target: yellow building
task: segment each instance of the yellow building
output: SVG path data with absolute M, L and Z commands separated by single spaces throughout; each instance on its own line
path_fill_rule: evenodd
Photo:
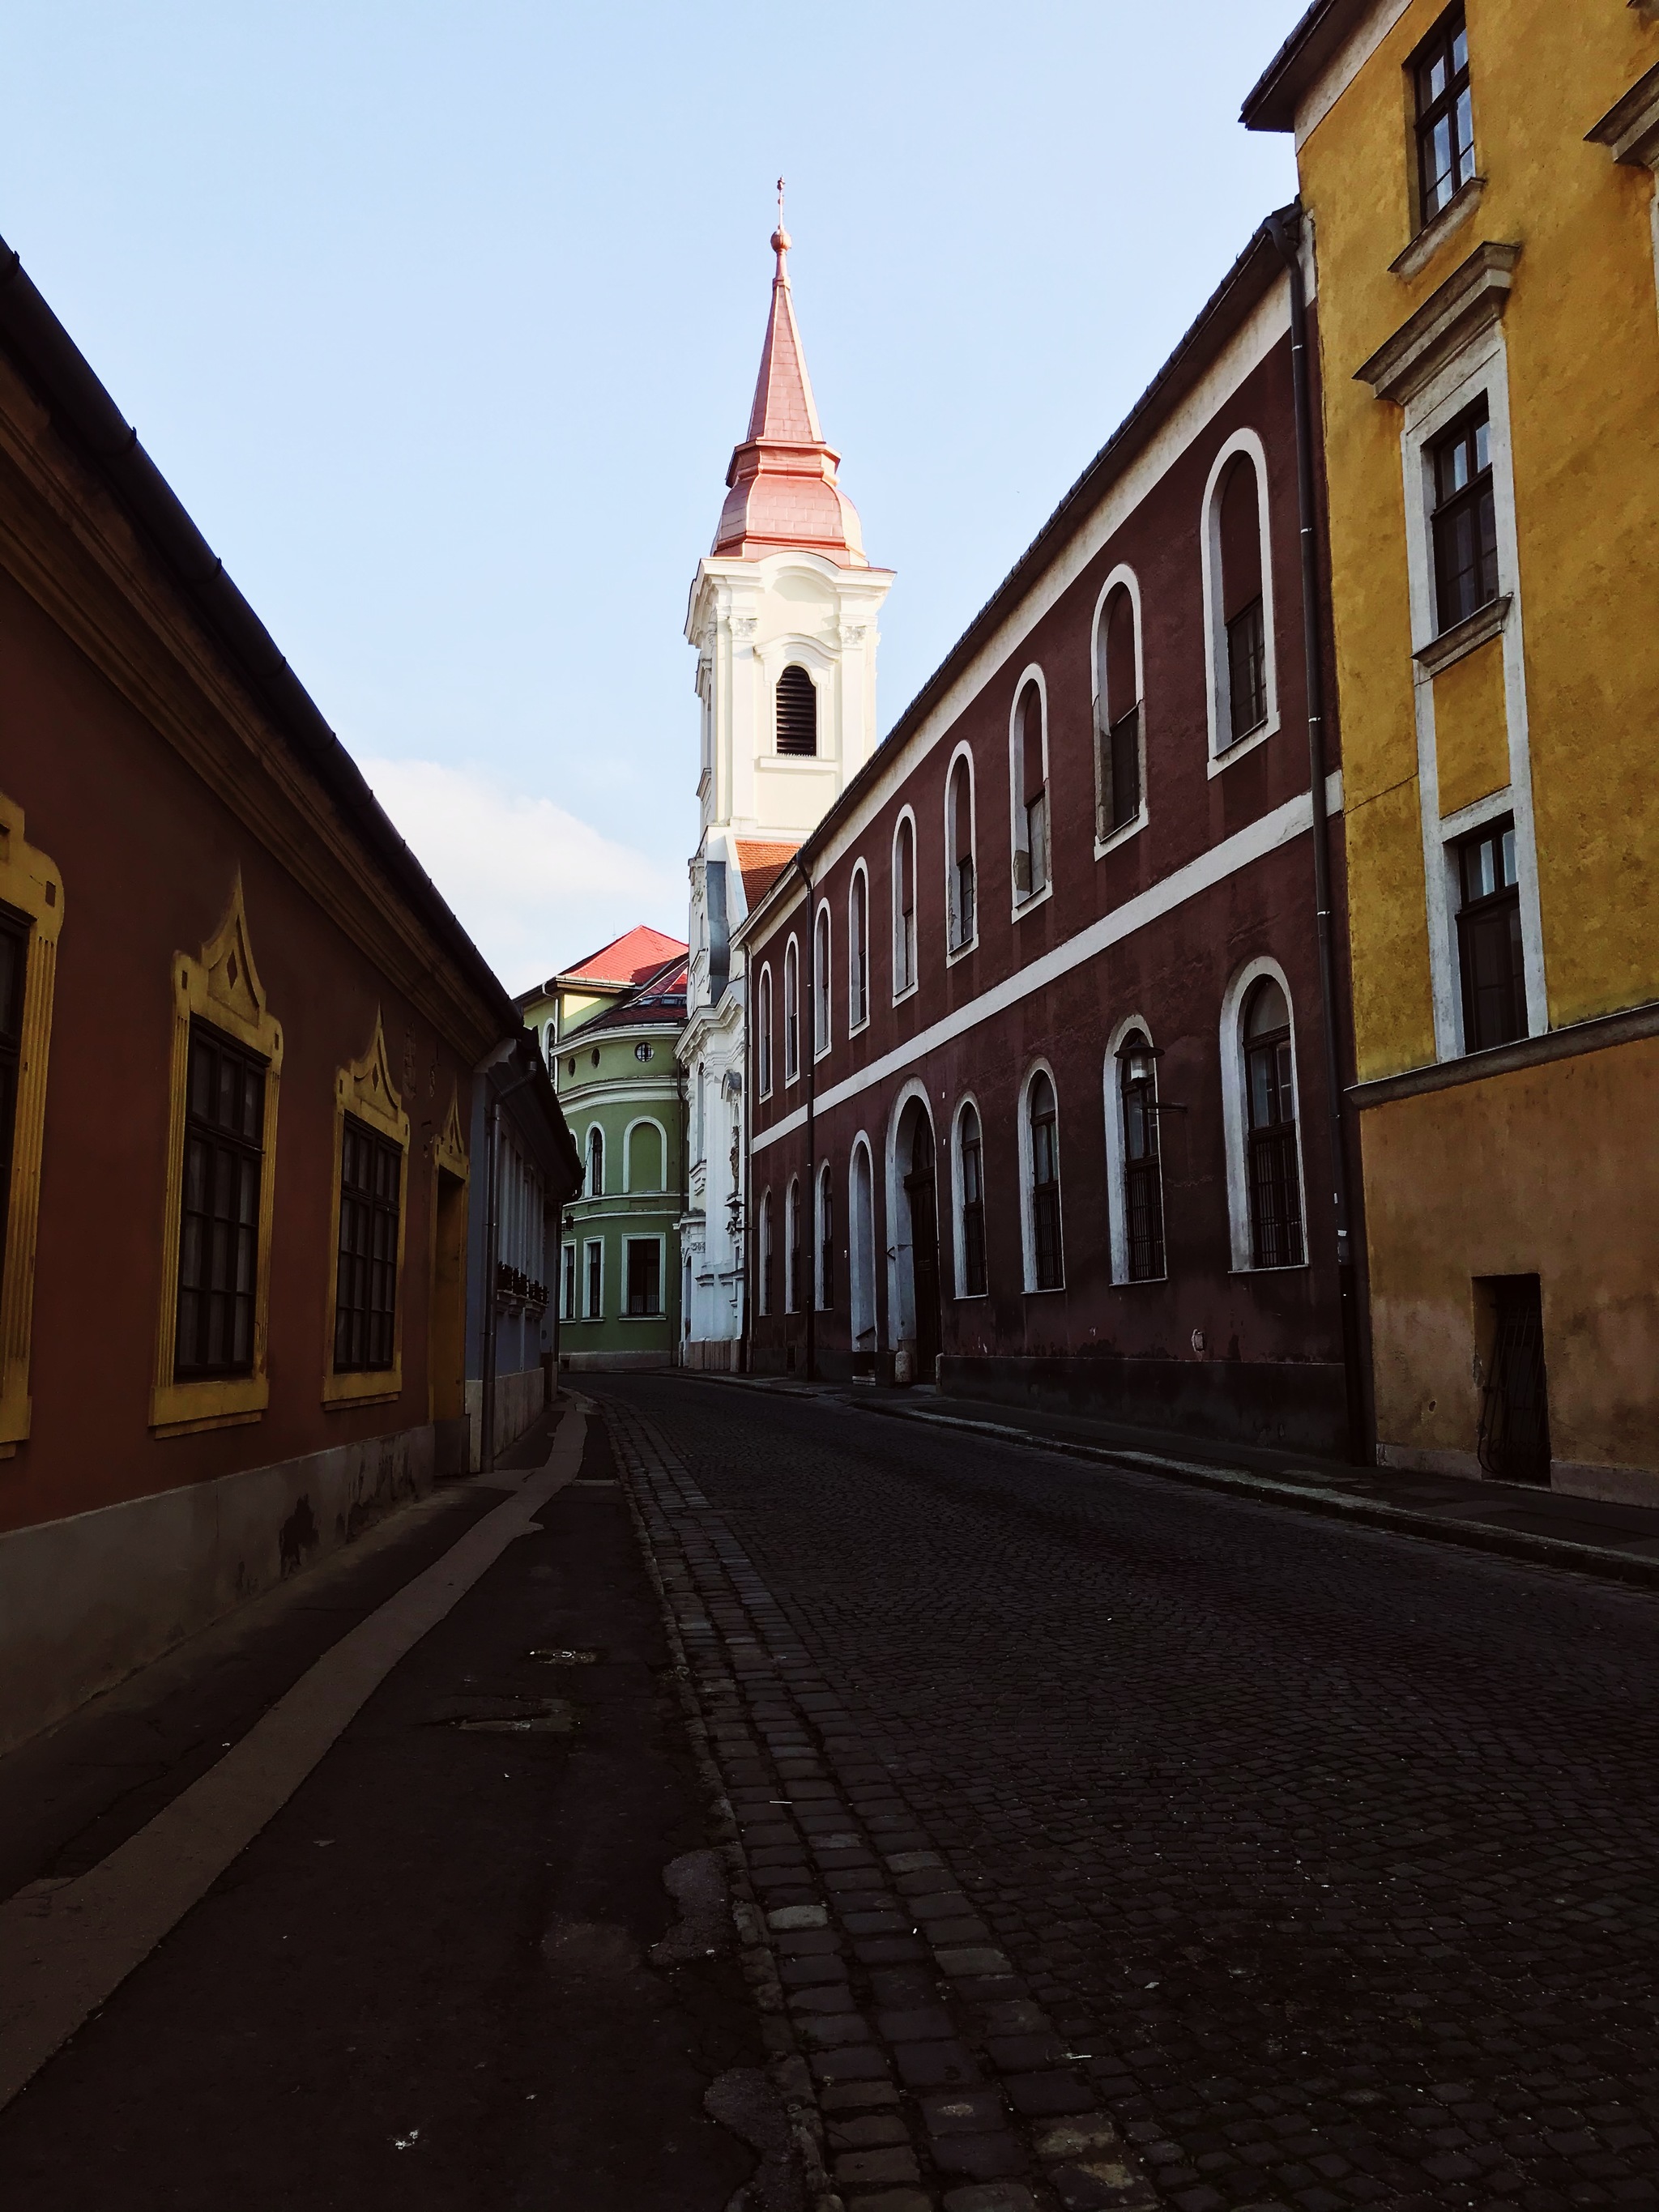
M 1380 1457 L 1400 1467 L 1498 1474 L 1593 1496 L 1659 1504 L 1659 3 L 1628 0 L 1317 0 L 1245 104 L 1250 127 L 1293 132 L 1316 252 L 1362 1135 Z

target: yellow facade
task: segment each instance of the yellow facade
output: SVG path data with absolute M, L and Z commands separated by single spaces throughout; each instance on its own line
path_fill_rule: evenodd
M 1659 18 L 1621 0 L 1467 0 L 1476 179 L 1428 228 L 1419 228 L 1412 59 L 1449 13 L 1441 0 L 1314 9 L 1246 116 L 1269 129 L 1295 118 L 1303 198 L 1316 241 L 1332 584 L 1346 816 L 1351 940 L 1380 1454 L 1386 1462 L 1474 1469 L 1481 1398 L 1483 1280 L 1536 1275 L 1541 1286 L 1552 1479 L 1560 1486 L 1659 1503 L 1659 300 L 1653 139 L 1616 147 L 1589 136 L 1621 101 L 1659 103 Z M 1464 1037 L 1453 841 L 1500 808 L 1516 821 L 1530 1037 L 1471 1058 Z M 1436 641 L 1427 452 L 1460 407 L 1490 395 L 1502 601 L 1474 641 Z

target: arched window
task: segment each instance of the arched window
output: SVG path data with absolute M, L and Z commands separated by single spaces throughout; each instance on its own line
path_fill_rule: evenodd
M 1159 1129 L 1156 1093 L 1156 1059 L 1148 1039 L 1140 1030 L 1131 1030 L 1118 1051 L 1118 1082 L 1122 1125 L 1122 1170 L 1125 1236 L 1124 1262 L 1128 1280 L 1157 1280 L 1166 1273 Z
M 946 805 L 947 904 L 950 947 L 955 952 L 974 943 L 977 923 L 974 799 L 971 757 L 964 750 L 953 761 L 947 783 Z
M 1011 732 L 1014 895 L 1017 904 L 1041 894 L 1049 882 L 1049 840 L 1046 727 L 1042 690 L 1034 677 L 1023 686 L 1016 702 Z
M 1095 714 L 1097 809 L 1097 835 L 1103 841 L 1137 820 L 1142 803 L 1140 666 L 1136 603 L 1127 581 L 1119 581 L 1109 591 L 1097 619 L 1095 647 Z
M 785 1222 L 785 1310 L 791 1314 L 800 1310 L 803 1306 L 801 1204 L 799 1179 L 792 1179 L 786 1194 Z
M 763 1317 L 770 1316 L 775 1309 L 774 1206 L 770 1189 L 764 1193 L 761 1202 L 757 1295 L 759 1311 Z
M 850 1032 L 860 1029 L 868 1018 L 868 878 L 861 864 L 854 871 L 849 891 L 848 918 L 848 1024 Z
M 757 1041 L 758 1095 L 763 1098 L 770 1096 L 773 1087 L 773 982 L 771 969 L 768 963 L 761 971 L 757 997 Z
M 605 1189 L 604 1134 L 599 1126 L 595 1125 L 589 1129 L 587 1145 L 587 1197 L 593 1198 L 603 1196 Z
M 781 672 L 775 690 L 776 748 L 778 754 L 794 757 L 813 757 L 817 754 L 817 689 L 809 672 L 798 664 L 791 664 Z
M 861 1132 L 854 1145 L 849 1176 L 849 1218 L 850 1330 L 854 1356 L 872 1359 L 876 1347 L 876 1309 L 873 1177 L 868 1139 Z
M 660 1192 L 664 1188 L 664 1150 L 662 1133 L 653 1121 L 635 1122 L 629 1133 L 626 1165 L 627 1186 L 630 1192 Z M 700 1092 L 702 1071 L 698 1071 Z
M 831 1042 L 830 1008 L 831 936 L 830 911 L 827 903 L 820 905 L 816 919 L 813 939 L 813 1048 L 815 1058 L 829 1052 Z
M 957 1295 L 963 1298 L 985 1295 L 987 1285 L 981 1124 L 975 1104 L 967 1101 L 959 1110 L 957 1127 Z
M 832 1310 L 835 1302 L 834 1280 L 834 1206 L 833 1187 L 830 1165 L 826 1162 L 819 1171 L 818 1188 L 817 1304 L 820 1310 Z
M 792 936 L 787 946 L 784 971 L 783 1048 L 785 1084 L 797 1080 L 799 1072 L 799 960 L 796 939 Z
M 1245 1001 L 1243 1030 L 1248 1141 L 1247 1172 L 1253 1266 L 1261 1268 L 1303 1264 L 1305 1249 L 1297 1138 L 1296 1085 L 1289 1005 L 1279 981 L 1265 975 L 1253 986 Z
M 1046 1070 L 1039 1068 L 1030 1080 L 1026 1097 L 1030 1287 L 1038 1291 L 1060 1288 L 1064 1281 L 1057 1127 L 1057 1105 L 1053 1083 Z
M 1206 610 L 1206 654 L 1210 679 L 1210 718 L 1212 751 L 1218 759 L 1244 742 L 1264 736 L 1277 726 L 1273 605 L 1263 448 L 1255 432 L 1241 428 L 1224 447 L 1212 468 L 1206 495 L 1202 552 Z
M 545 1054 L 547 1065 L 550 1071 L 556 1067 L 557 1054 L 557 1026 L 556 1021 L 550 1021 L 546 1024 L 545 1037 Z
M 895 833 L 892 887 L 893 915 L 893 994 L 896 1000 L 915 987 L 917 978 L 917 942 L 915 899 L 915 837 L 914 819 L 907 811 L 900 819 Z

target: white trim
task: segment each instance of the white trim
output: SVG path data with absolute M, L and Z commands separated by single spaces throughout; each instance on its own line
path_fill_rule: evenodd
M 773 1034 L 773 975 L 770 960 L 763 963 L 757 981 L 757 1001 L 760 1018 L 757 1025 L 760 1063 L 757 1094 L 761 1099 L 769 1098 L 773 1093 L 775 1072 L 774 1065 L 775 1041 Z
M 580 1291 L 582 1310 L 580 1317 L 583 1322 L 602 1321 L 607 1318 L 605 1309 L 605 1237 L 584 1237 Z M 591 1309 L 589 1290 L 591 1273 L 588 1255 L 596 1249 L 599 1254 L 599 1302 L 597 1310 Z
M 1304 792 L 1246 826 L 918 1034 L 817 1095 L 817 1111 L 827 1113 L 1030 996 L 1303 834 L 1311 828 L 1311 800 Z M 799 1108 L 750 1137 L 750 1150 L 758 1152 L 805 1125 L 805 1108 Z M 1327 778 L 1327 808 L 1331 816 L 1341 814 L 1343 802 L 1340 770 Z
M 980 906 L 977 857 L 977 815 L 975 758 L 970 744 L 964 738 L 956 745 L 947 763 L 944 787 L 944 853 L 946 936 L 945 957 L 947 966 L 972 954 L 978 948 Z M 969 837 L 974 888 L 974 926 L 971 934 L 957 942 L 953 939 L 957 914 L 956 864 L 952 854 L 951 793 L 958 760 L 967 763 Z
M 811 995 L 812 1027 L 812 1055 L 814 1062 L 829 1055 L 833 1045 L 833 1021 L 831 999 L 833 962 L 833 924 L 828 896 L 821 896 L 812 919 L 811 943 L 812 950 Z M 823 930 L 824 956 L 821 973 L 817 951 L 820 925 Z M 822 1015 L 822 1039 L 819 1035 L 820 1012 Z
M 988 1296 L 988 1247 L 987 1255 L 987 1290 L 975 1293 L 965 1290 L 965 1241 L 963 1231 L 964 1192 L 962 1158 L 962 1121 L 966 1111 L 973 1110 L 980 1133 L 980 1160 L 982 1225 L 985 1206 L 985 1118 L 975 1095 L 970 1089 L 960 1096 L 951 1115 L 950 1152 L 953 1262 L 953 1296 L 957 1302 L 969 1302 Z
M 608 1194 L 605 1187 L 608 1146 L 604 1125 L 597 1121 L 589 1121 L 585 1133 L 582 1155 L 583 1172 L 583 1188 L 578 1195 L 583 1199 L 602 1198 Z M 592 1142 L 596 1133 L 600 1139 L 599 1164 L 600 1168 L 599 1186 L 597 1190 L 589 1188 L 592 1176 Z
M 1161 1282 L 1168 1280 L 1168 1244 L 1165 1237 L 1165 1270 L 1159 1276 L 1133 1279 L 1129 1272 L 1127 1192 L 1127 1143 L 1124 1127 L 1120 1054 L 1126 1038 L 1133 1032 L 1145 1036 L 1150 1048 L 1157 1042 L 1152 1024 L 1137 1012 L 1119 1020 L 1108 1037 L 1103 1069 L 1103 1121 L 1106 1154 L 1110 1277 L 1113 1285 L 1139 1287 L 1142 1282 Z M 1163 1194 L 1162 1127 L 1158 1129 L 1160 1200 Z M 1157 1058 L 1152 1059 L 1154 1101 L 1158 1092 Z
M 660 1195 L 668 1191 L 669 1159 L 668 1137 L 665 1127 L 653 1115 L 638 1115 L 625 1125 L 623 1138 L 623 1195 Z M 631 1150 L 634 1130 L 641 1126 L 650 1127 L 657 1132 L 659 1142 L 662 1181 L 647 1191 L 642 1186 L 637 1194 L 632 1183 Z
M 890 933 L 890 975 L 892 984 L 891 1001 L 895 1006 L 913 995 L 918 988 L 921 934 L 920 912 L 920 842 L 914 808 L 908 803 L 900 808 L 893 827 L 890 883 L 891 923 Z M 915 904 L 912 910 L 913 944 L 910 948 L 911 976 L 908 985 L 902 988 L 897 985 L 902 918 L 900 902 L 902 875 L 898 858 L 901 831 L 908 821 L 911 836 L 911 881 Z
M 1024 1293 L 1027 1296 L 1052 1295 L 1066 1288 L 1063 1182 L 1061 1176 L 1059 1127 L 1058 1084 L 1049 1060 L 1040 1055 L 1029 1066 L 1019 1088 L 1017 1119 L 1019 1171 Z M 1054 1100 L 1054 1133 L 1056 1191 L 1059 1203 L 1060 1278 L 1056 1285 L 1041 1287 L 1036 1282 L 1034 1206 L 1034 1163 L 1030 1121 L 1030 1092 L 1038 1073 L 1047 1076 Z
M 875 1203 L 876 1183 L 872 1150 L 867 1133 L 861 1128 L 854 1138 L 848 1161 L 848 1287 L 849 1342 L 853 1352 L 859 1353 L 867 1337 L 869 1351 L 873 1354 L 878 1347 L 878 1306 L 876 1269 L 877 1249 Z M 864 1169 L 866 1210 L 861 1218 L 858 1178 L 860 1159 Z M 858 1327 L 861 1319 L 868 1324 L 864 1329 Z
M 896 1351 L 902 1340 L 915 1341 L 915 1310 L 910 1209 L 897 1157 L 899 1130 L 908 1104 L 918 1101 L 927 1119 L 935 1155 L 935 1232 L 937 1237 L 937 1169 L 938 1129 L 932 1101 L 925 1080 L 913 1077 L 902 1086 L 889 1111 L 885 1146 L 886 1221 L 891 1242 L 886 1248 L 888 1267 L 888 1349 Z M 912 1253 L 910 1267 L 907 1269 L 901 1255 Z
M 1053 887 L 1052 784 L 1050 778 L 1048 704 L 1045 677 L 1039 663 L 1028 663 L 1014 684 L 1009 714 L 1008 743 L 1010 799 L 1011 920 L 1018 921 L 1051 896 Z M 1018 889 L 1018 855 L 1025 852 L 1026 819 L 1023 775 L 1023 750 L 1019 724 L 1020 708 L 1028 687 L 1034 683 L 1038 693 L 1043 798 L 1043 876 L 1042 884 L 1021 896 Z
M 784 1088 L 787 1089 L 798 1084 L 801 1073 L 799 943 L 793 930 L 787 939 L 783 968 L 783 1016 L 782 1029 Z M 793 1054 L 790 1048 L 792 1034 L 791 1023 L 792 1000 L 793 1013 Z
M 1284 969 L 1271 956 L 1258 956 L 1238 969 L 1224 994 L 1219 1024 L 1224 1130 L 1232 1272 L 1287 1273 L 1310 1264 L 1310 1194 L 1304 1155 L 1304 1119 L 1302 1079 L 1297 1037 L 1295 999 Z M 1245 1000 L 1252 985 L 1265 976 L 1276 981 L 1285 997 L 1290 1024 L 1304 1260 L 1287 1267 L 1258 1270 L 1254 1267 L 1248 1176 L 1248 1091 L 1242 1024 Z
M 1108 574 L 1097 596 L 1090 629 L 1091 751 L 1094 757 L 1094 854 L 1097 860 L 1130 840 L 1148 825 L 1146 702 L 1144 661 L 1144 635 L 1140 590 L 1136 572 L 1127 563 L 1119 563 Z M 1135 815 L 1104 836 L 1101 836 L 1102 786 L 1099 729 L 1103 683 L 1102 625 L 1109 599 L 1120 586 L 1127 591 L 1132 605 L 1134 641 L 1135 678 L 1139 715 L 1138 734 L 1139 804 Z M 1106 701 L 1106 712 L 1109 719 L 1113 702 Z
M 871 1001 L 870 980 L 870 891 L 868 866 L 861 855 L 854 863 L 849 878 L 848 891 L 848 1036 L 858 1035 L 869 1025 Z M 862 881 L 864 897 L 864 920 L 862 954 L 864 1009 L 859 1015 L 854 989 L 854 952 L 858 936 L 854 917 L 854 900 L 857 885 Z
M 1464 1055 L 1462 997 L 1456 935 L 1457 898 L 1450 845 L 1462 829 L 1505 811 L 1514 815 L 1528 1035 L 1541 1036 L 1550 1027 L 1530 764 L 1523 617 L 1516 527 L 1506 343 L 1501 324 L 1484 329 L 1460 357 L 1446 365 L 1406 404 L 1401 434 L 1413 656 L 1431 645 L 1437 633 L 1431 526 L 1433 486 L 1429 449 L 1437 436 L 1483 396 L 1487 403 L 1497 530 L 1499 594 L 1511 601 L 1500 633 L 1509 755 L 1509 788 L 1458 811 L 1455 826 L 1441 817 L 1433 674 L 1415 657 L 1413 665 L 1420 817 L 1437 1060 L 1449 1060 Z
M 1255 429 L 1243 426 L 1228 438 L 1216 455 L 1206 482 L 1200 514 L 1200 546 L 1206 677 L 1206 709 L 1209 745 L 1208 774 L 1215 775 L 1273 735 L 1279 726 L 1276 663 L 1276 637 L 1267 462 L 1263 442 Z M 1220 486 L 1231 461 L 1241 453 L 1249 456 L 1255 471 L 1262 596 L 1267 717 L 1261 727 L 1234 742 L 1231 735 L 1231 707 L 1220 530 Z
M 623 1322 L 664 1322 L 672 1319 L 666 1299 L 666 1238 L 663 1231 L 633 1234 L 624 1231 L 622 1237 L 622 1295 L 617 1320 Z M 659 1309 L 653 1314 L 630 1315 L 625 1310 L 628 1296 L 628 1247 L 633 1243 L 655 1243 L 659 1254 Z

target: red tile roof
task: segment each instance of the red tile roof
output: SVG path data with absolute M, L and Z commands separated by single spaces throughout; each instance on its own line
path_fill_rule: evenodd
M 799 843 L 738 839 L 735 841 L 748 909 L 751 913 L 798 850 Z
M 561 972 L 567 976 L 580 980 L 635 986 L 643 982 L 669 960 L 686 954 L 690 949 L 684 942 L 642 924 Z

